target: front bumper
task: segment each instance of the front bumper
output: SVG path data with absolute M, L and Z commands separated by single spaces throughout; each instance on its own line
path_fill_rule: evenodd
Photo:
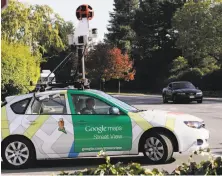
M 184 153 L 188 153 L 200 150 L 201 149 L 203 150 L 208 148 L 209 146 L 209 136 L 210 138 L 209 132 L 208 130 L 203 128 L 204 129 L 193 129 L 191 133 L 183 136 L 183 138 L 181 142 L 181 147 L 179 152 Z
M 187 94 L 176 94 L 175 96 L 177 101 L 178 100 L 188 100 L 193 101 L 202 100 L 203 99 L 203 95 L 190 94 L 186 93 Z

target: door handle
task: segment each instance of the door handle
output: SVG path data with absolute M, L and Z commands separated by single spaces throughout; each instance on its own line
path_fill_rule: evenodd
M 30 123 L 31 125 L 36 123 L 36 121 L 34 120 L 32 121 L 28 121 L 29 125 Z

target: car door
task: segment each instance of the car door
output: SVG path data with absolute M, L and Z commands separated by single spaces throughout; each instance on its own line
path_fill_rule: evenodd
M 100 97 L 96 97 L 95 95 L 77 94 L 70 92 L 68 95 L 74 128 L 74 152 L 97 152 L 103 149 L 106 151 L 127 151 L 131 150 L 132 146 L 132 130 L 131 121 L 127 114 L 121 113 L 117 115 L 113 115 L 109 114 L 109 110 L 113 105 L 104 99 Z M 85 114 L 80 110 L 86 107 L 85 102 L 90 98 L 95 100 L 95 109 L 94 107 L 95 112 L 90 114 Z
M 73 135 L 73 128 L 71 115 L 70 110 L 68 104 L 67 96 L 66 92 L 60 93 L 62 92 L 53 92 L 49 93 L 45 92 L 40 94 L 36 97 L 40 100 L 34 98 L 30 105 L 25 117 L 23 121 L 23 126 L 28 126 L 24 134 L 29 138 L 35 141 L 38 146 L 39 151 L 44 155 L 46 155 L 52 158 L 67 157 L 69 153 L 73 143 L 74 138 Z M 43 98 L 48 97 L 49 98 Z

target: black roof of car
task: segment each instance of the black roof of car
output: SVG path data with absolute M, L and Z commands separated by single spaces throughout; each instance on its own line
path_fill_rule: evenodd
M 192 83 L 188 81 L 176 81 L 174 82 L 170 82 L 173 83 Z

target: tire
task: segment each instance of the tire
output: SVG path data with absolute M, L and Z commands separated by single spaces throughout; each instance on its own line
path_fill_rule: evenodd
M 168 99 L 167 101 L 166 95 L 163 94 L 163 103 L 168 103 Z
M 175 94 L 174 96 L 173 94 L 172 99 L 173 103 L 176 104 L 177 102 Z
M 10 138 L 2 143 L 2 149 L 1 151 L 2 159 L 5 164 L 7 168 L 12 169 L 18 169 L 27 168 L 33 164 L 36 159 L 35 155 L 35 151 L 31 142 L 27 139 L 20 137 L 12 137 L 14 138 Z
M 202 103 L 202 98 L 201 100 L 197 100 L 197 103 Z
M 145 137 L 142 143 L 142 147 L 144 156 L 145 156 L 150 163 L 157 164 L 162 164 L 167 162 L 172 158 L 173 152 L 173 145 L 169 137 L 163 134 L 153 133 L 151 133 Z M 155 143 L 158 141 L 159 142 L 155 147 Z M 161 155 L 159 154 L 160 152 L 161 154 Z M 153 140 L 153 144 L 152 142 Z M 159 150 L 157 149 L 159 148 Z M 157 147 L 158 145 L 158 148 Z

